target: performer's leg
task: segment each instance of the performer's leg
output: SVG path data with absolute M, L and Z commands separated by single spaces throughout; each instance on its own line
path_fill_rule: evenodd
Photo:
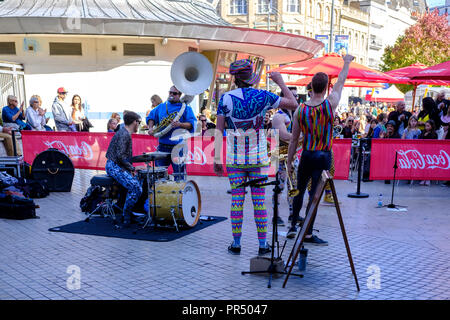
M 297 172 L 299 164 L 299 160 L 297 158 L 294 162 L 294 166 L 292 175 L 291 180 L 293 188 L 297 188 L 298 182 L 297 176 Z M 287 194 L 287 196 L 289 207 L 289 222 L 293 221 L 292 220 L 293 214 L 293 201 L 294 197 L 289 197 L 289 194 Z
M 167 158 L 163 159 L 159 159 L 155 161 L 155 166 L 160 167 L 167 167 L 170 165 L 171 161 L 171 159 L 170 158 Z M 157 151 L 162 152 L 170 152 L 173 150 L 171 149 L 161 145 L 158 145 L 157 150 Z
M 128 172 L 119 167 L 118 165 L 111 161 L 107 161 L 106 167 L 105 168 L 108 175 L 116 180 L 120 184 L 128 190 L 123 210 L 124 223 L 129 223 L 131 219 L 131 213 L 134 206 L 137 201 L 142 193 L 142 188 L 139 182 L 138 178 L 134 177 Z
M 325 192 L 324 201 L 328 203 L 334 203 L 334 200 L 331 192 L 331 188 L 329 184 L 327 183 L 325 187 Z M 334 178 L 335 171 L 334 156 L 332 150 L 331 153 L 331 166 L 329 171 L 332 178 L 333 176 Z
M 295 227 L 298 219 L 300 211 L 302 207 L 304 194 L 306 190 L 307 184 L 310 179 L 311 175 L 311 171 L 309 169 L 310 163 L 309 156 L 309 152 L 303 151 L 298 168 L 297 173 L 297 189 L 299 190 L 299 194 L 293 199 L 293 216 L 291 222 L 291 228 Z
M 175 159 L 171 159 L 170 163 L 171 163 L 173 170 L 174 173 L 177 173 L 173 176 L 175 177 L 175 181 L 185 180 L 186 176 L 186 166 L 183 157 L 185 150 L 187 153 L 187 146 L 184 144 L 178 144 L 171 150 L 179 156 Z
M 308 202 L 307 212 L 311 205 L 317 188 L 318 183 L 321 178 L 322 172 L 324 170 L 329 170 L 331 165 L 331 156 L 330 152 L 315 151 L 313 156 L 311 160 L 314 165 L 311 168 L 311 195 Z M 308 230 L 307 229 L 306 235 L 308 236 L 312 235 L 313 228 L 315 219 L 313 219 Z
M 234 246 L 240 246 L 240 242 L 242 234 L 243 212 L 243 208 L 245 197 L 245 188 L 241 187 L 238 188 L 237 186 L 247 181 L 247 173 L 241 169 L 237 168 L 227 167 L 227 171 L 230 184 L 232 197 L 230 218 L 231 222 L 233 239 L 234 239 Z
M 266 239 L 267 235 L 267 210 L 265 204 L 265 187 L 261 187 L 253 186 L 251 189 L 251 193 L 254 210 L 254 217 L 257 229 L 258 237 L 259 244 L 260 248 L 267 248 L 267 243 Z M 249 180 L 254 180 L 268 177 L 268 173 L 269 167 L 258 167 L 256 168 L 249 169 Z

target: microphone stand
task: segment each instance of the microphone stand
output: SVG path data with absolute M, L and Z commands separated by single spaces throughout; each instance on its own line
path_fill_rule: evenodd
M 349 192 L 348 197 L 353 198 L 368 198 L 369 194 L 360 192 L 361 181 L 362 171 L 362 164 L 363 150 L 362 141 L 366 141 L 366 139 L 359 139 L 358 142 L 358 147 L 359 152 L 358 161 L 358 171 L 357 188 L 357 192 L 355 193 L 350 193 Z
M 286 240 L 281 253 L 279 253 L 278 230 L 277 222 L 278 214 L 278 197 L 282 190 L 279 185 L 280 183 L 279 176 L 279 172 L 276 173 L 276 178 L 274 181 L 261 184 L 258 184 L 268 179 L 267 178 L 263 178 L 250 181 L 244 183 L 238 186 L 239 187 L 254 186 L 261 187 L 270 185 L 274 185 L 274 199 L 273 220 L 272 225 L 273 225 L 271 253 L 270 264 L 267 271 L 242 271 L 241 274 L 255 274 L 268 273 L 269 277 L 268 288 L 271 288 L 271 284 L 272 280 L 274 274 L 287 274 L 287 271 L 276 271 L 277 264 L 275 264 L 275 261 L 279 262 L 279 261 L 283 262 L 281 256 L 284 250 L 284 246 L 286 245 Z M 275 258 L 274 254 L 275 248 L 275 241 L 277 244 L 277 250 L 278 256 Z M 299 274 L 292 274 L 294 275 L 303 278 L 303 275 Z
M 398 168 L 397 161 L 398 156 L 398 152 L 396 150 L 395 156 L 395 160 L 393 168 L 394 168 L 394 172 L 392 190 L 391 199 L 391 203 L 387 205 L 382 206 L 385 207 L 393 209 L 399 209 L 400 207 L 404 207 L 406 208 L 408 206 L 402 206 L 393 204 L 395 186 L 396 178 L 396 172 Z

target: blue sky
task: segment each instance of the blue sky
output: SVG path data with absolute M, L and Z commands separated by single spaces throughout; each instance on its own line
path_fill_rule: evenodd
M 434 7 L 439 6 L 445 5 L 445 0 L 426 0 L 427 3 L 430 8 Z

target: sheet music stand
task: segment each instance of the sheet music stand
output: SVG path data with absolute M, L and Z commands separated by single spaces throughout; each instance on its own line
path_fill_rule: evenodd
M 289 268 L 283 284 L 283 289 L 285 287 L 299 254 L 307 231 L 316 215 L 319 202 L 324 192 L 326 184 L 328 183 L 331 189 L 334 200 L 335 207 L 346 248 L 348 258 L 358 292 L 360 291 L 359 285 L 350 249 L 347 238 L 336 192 L 334 184 L 330 174 L 328 171 L 323 171 L 311 204 L 307 209 L 307 211 L 304 222 L 296 238 L 295 243 L 292 249 L 286 264 Z

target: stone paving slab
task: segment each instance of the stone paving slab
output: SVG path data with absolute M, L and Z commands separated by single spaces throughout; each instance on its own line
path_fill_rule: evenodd
M 68 193 L 52 192 L 48 198 L 37 199 L 39 219 L 21 221 L 0 219 L 0 300 L 15 299 L 124 299 L 128 300 L 141 299 L 197 300 L 212 299 L 268 300 L 325 299 L 403 299 L 450 299 L 450 264 L 449 223 L 450 189 L 434 184 L 430 187 L 400 183 L 397 189 L 394 203 L 408 206 L 408 212 L 398 213 L 376 208 L 379 193 L 383 194 L 384 203 L 389 203 L 391 186 L 378 181 L 362 184 L 362 191 L 370 194 L 368 199 L 350 199 L 347 194 L 356 190 L 356 184 L 349 181 L 335 181 L 348 237 L 361 289 L 357 294 L 334 207 L 320 206 L 315 228 L 321 230 L 317 235 L 330 242 L 328 247 L 309 247 L 308 262 L 304 278 L 290 277 L 286 288 L 282 288 L 283 278 L 274 278 L 271 289 L 267 288 L 268 277 L 240 274 L 249 269 L 249 260 L 257 254 L 258 244 L 249 193 L 245 203 L 242 249 L 241 256 L 229 255 L 226 249 L 232 239 L 229 219 L 174 241 L 165 243 L 50 232 L 49 228 L 82 220 L 85 216 L 79 209 L 79 203 L 96 171 L 76 170 L 72 191 Z M 203 214 L 228 217 L 231 196 L 225 192 L 229 187 L 227 178 L 211 177 L 189 177 L 197 182 L 201 190 Z M 67 272 L 70 265 L 80 270 L 80 288 L 75 291 L 68 281 L 75 275 Z M 287 221 L 287 206 L 284 194 L 280 200 L 280 214 Z M 282 258 L 286 261 L 294 241 L 289 239 Z M 271 189 L 267 188 L 267 206 L 271 215 Z M 279 236 L 279 241 L 282 246 L 286 238 Z M 286 231 L 286 227 L 281 227 L 279 231 Z

